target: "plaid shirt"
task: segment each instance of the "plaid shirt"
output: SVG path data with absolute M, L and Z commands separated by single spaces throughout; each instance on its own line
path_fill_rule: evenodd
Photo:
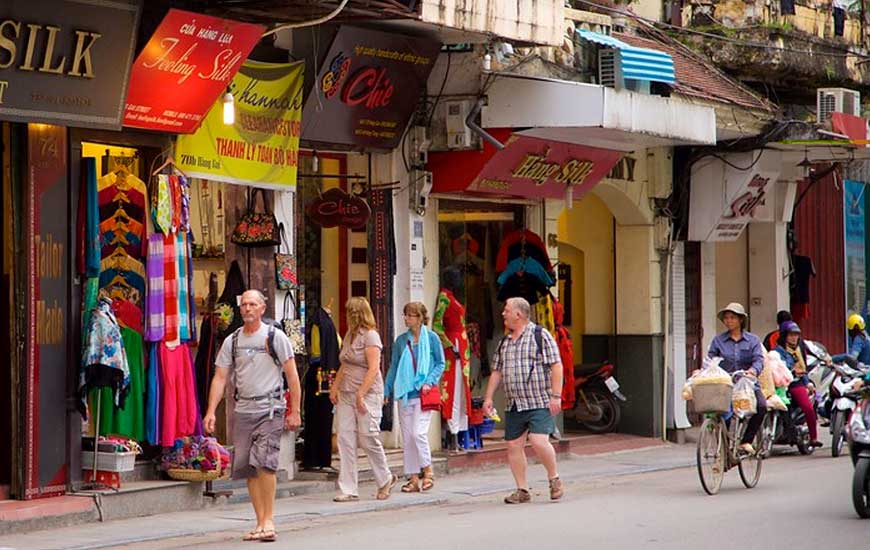
M 546 329 L 542 330 L 541 352 L 539 356 L 534 334 L 536 324 L 529 322 L 520 336 L 515 340 L 508 336 L 503 339 L 493 359 L 493 370 L 501 372 L 506 398 L 506 406 L 509 411 L 514 407 L 519 411 L 548 408 L 552 389 L 550 380 L 551 366 L 561 362 L 557 345 L 551 334 Z

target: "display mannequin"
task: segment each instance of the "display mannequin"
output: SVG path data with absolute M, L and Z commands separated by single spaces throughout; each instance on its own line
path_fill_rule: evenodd
M 433 330 L 439 337 L 444 348 L 446 367 L 441 381 L 442 395 L 442 418 L 447 421 L 449 431 L 452 436 L 450 446 L 456 448 L 456 433 L 468 430 L 468 413 L 471 408 L 471 400 L 469 383 L 470 367 L 470 353 L 466 329 L 465 308 L 455 295 L 463 293 L 463 274 L 455 267 L 449 267 L 442 273 L 442 287 L 438 296 L 433 319 Z

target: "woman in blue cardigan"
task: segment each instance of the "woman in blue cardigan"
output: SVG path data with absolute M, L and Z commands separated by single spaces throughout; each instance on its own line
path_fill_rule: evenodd
M 439 384 L 445 365 L 443 349 L 438 336 L 426 327 L 429 322 L 427 307 L 419 302 L 410 302 L 404 306 L 404 321 L 408 331 L 398 336 L 392 348 L 392 359 L 385 383 L 385 399 L 397 399 L 399 404 L 399 421 L 402 432 L 404 470 L 409 479 L 402 488 L 402 492 L 416 492 L 429 490 L 435 485 L 428 435 L 432 412 L 421 408 L 420 392 L 440 391 Z

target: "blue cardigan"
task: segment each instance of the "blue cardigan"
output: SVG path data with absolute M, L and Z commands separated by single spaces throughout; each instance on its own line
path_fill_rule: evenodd
M 427 330 L 430 341 L 430 356 L 432 364 L 428 377 L 425 383 L 433 387 L 438 385 L 445 367 L 445 358 L 442 344 L 437 334 L 431 330 Z M 391 351 L 391 366 L 387 374 L 384 389 L 384 398 L 392 398 L 399 361 L 411 338 L 411 332 L 407 331 L 397 337 Z M 418 390 L 407 395 L 409 399 L 421 397 Z M 413 353 L 418 354 L 418 344 L 412 342 Z

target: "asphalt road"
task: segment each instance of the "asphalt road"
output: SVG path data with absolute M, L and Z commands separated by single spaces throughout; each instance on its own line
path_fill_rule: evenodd
M 826 448 L 809 457 L 791 454 L 766 460 L 758 487 L 747 491 L 740 482 L 736 469 L 728 472 L 720 493 L 713 497 L 703 494 L 694 467 L 617 477 L 607 477 L 567 483 L 567 496 L 559 503 L 549 503 L 539 466 L 533 479 L 533 503 L 509 507 L 501 503 L 501 495 L 473 496 L 447 504 L 333 517 L 279 525 L 279 541 L 268 547 L 312 550 L 344 548 L 382 550 L 438 550 L 571 549 L 576 548 L 631 549 L 646 548 L 708 550 L 745 550 L 866 548 L 870 543 L 870 521 L 859 520 L 851 507 L 850 493 L 852 466 L 848 458 L 833 459 Z M 246 548 L 237 531 L 123 546 L 135 550 L 178 548 L 219 550 Z

